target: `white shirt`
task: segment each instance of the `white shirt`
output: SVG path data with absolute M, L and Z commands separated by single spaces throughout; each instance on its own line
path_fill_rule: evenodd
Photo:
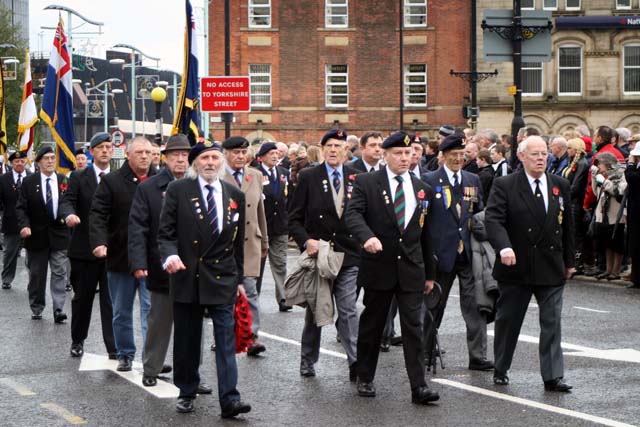
M 51 176 L 47 177 L 45 174 L 41 173 L 41 187 L 42 197 L 45 204 L 46 204 L 46 180 L 50 178 L 51 197 L 52 197 L 54 220 L 57 216 L 58 204 L 58 188 L 57 175 L 54 171 Z
M 17 183 L 18 179 L 18 175 L 20 175 L 20 179 L 21 183 L 23 182 L 25 177 L 26 177 L 26 171 L 23 171 L 23 172 L 19 174 L 14 170 L 12 170 L 14 183 Z
M 94 163 L 93 167 L 96 178 L 97 183 L 100 184 L 101 180 L 100 176 L 100 173 L 108 174 L 110 171 L 110 167 L 108 167 L 104 170 L 99 169 Z
M 273 178 L 276 178 L 277 176 L 277 165 L 272 168 L 269 168 L 262 163 L 261 164 L 261 165 L 263 169 L 267 174 L 269 176 L 271 176 L 271 172 L 272 170 L 274 175 Z
M 420 169 L 419 165 L 420 164 L 416 165 L 414 169 L 410 169 L 409 172 L 413 172 L 413 174 L 416 178 L 421 179 Z
M 231 168 L 230 168 L 228 165 L 226 166 L 227 172 L 234 180 L 235 182 L 236 178 L 235 176 L 236 170 Z M 238 173 L 238 181 L 242 184 L 243 180 L 244 169 L 242 168 L 237 171 Z M 206 200 L 206 195 L 207 193 L 205 191 L 205 198 Z
M 199 175 L 198 181 L 204 201 L 207 203 L 207 198 L 209 191 L 205 186 L 210 185 L 214 188 L 214 200 L 215 200 L 218 224 L 218 232 L 222 231 L 223 223 L 223 218 L 224 214 L 223 210 L 224 206 L 223 207 L 222 187 L 219 179 L 216 179 L 213 183 L 209 184 L 203 179 Z M 208 209 L 208 204 L 205 208 L 207 213 Z
M 454 173 L 457 173 L 458 179 L 458 185 L 462 185 L 462 172 L 460 169 L 458 172 L 454 172 L 449 169 L 446 165 L 442 165 L 446 173 L 451 186 L 453 186 L 455 181 L 454 178 Z
M 539 178 L 540 184 L 539 182 L 540 191 L 541 191 L 545 206 L 545 211 L 548 211 L 548 199 L 547 182 L 547 178 L 545 173 Z M 525 174 L 529 182 L 532 192 L 535 197 L 535 193 L 536 187 L 535 178 L 532 177 L 525 172 Z
M 403 179 L 403 187 L 405 199 L 405 210 L 404 214 L 405 220 L 405 229 L 414 213 L 417 206 L 417 202 L 410 174 L 407 170 L 404 174 L 400 175 Z M 395 193 L 399 182 L 394 178 L 399 175 L 393 173 L 388 167 L 386 168 L 392 202 L 395 202 Z
M 376 171 L 380 169 L 381 165 L 381 160 L 376 163 L 377 164 L 373 165 L 368 164 L 362 157 L 362 160 L 365 166 L 367 172 L 370 172 L 372 167 L 373 167 L 374 171 Z

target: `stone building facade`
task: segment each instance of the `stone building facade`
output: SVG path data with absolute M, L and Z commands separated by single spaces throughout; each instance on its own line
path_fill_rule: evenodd
M 552 11 L 554 27 L 552 32 L 551 61 L 544 63 L 527 63 L 523 70 L 523 116 L 527 125 L 535 127 L 545 134 L 558 134 L 581 125 L 587 125 L 592 131 L 599 125 L 630 128 L 634 134 L 640 132 L 640 15 L 640 0 L 522 0 L 523 9 L 548 10 Z M 483 60 L 483 30 L 479 27 L 486 9 L 512 9 L 514 3 L 509 0 L 484 0 L 479 2 L 478 25 L 479 70 L 499 70 L 499 76 L 486 83 L 481 83 L 478 90 L 481 113 L 479 120 L 479 128 L 494 128 L 500 133 L 509 133 L 513 112 L 513 99 L 508 92 L 508 87 L 513 84 L 513 67 L 511 63 L 490 63 Z

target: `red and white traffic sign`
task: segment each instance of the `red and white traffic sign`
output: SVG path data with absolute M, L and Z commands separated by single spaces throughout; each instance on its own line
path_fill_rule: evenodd
M 115 147 L 120 147 L 124 145 L 126 141 L 126 139 L 125 135 L 121 130 L 117 129 L 116 129 L 111 132 L 111 135 L 112 141 Z
M 213 77 L 201 77 L 201 111 L 206 112 L 251 112 L 250 97 L 250 82 L 248 76 L 217 76 Z

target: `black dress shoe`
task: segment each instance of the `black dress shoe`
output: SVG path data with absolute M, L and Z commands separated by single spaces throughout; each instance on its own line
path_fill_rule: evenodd
M 303 361 L 300 366 L 300 375 L 304 377 L 315 377 L 316 375 L 314 367 L 311 363 Z
M 80 357 L 83 355 L 83 344 L 81 343 L 73 343 L 70 350 L 70 355 L 75 358 Z
M 132 363 L 131 359 L 125 356 L 119 359 L 118 358 L 118 362 L 117 371 L 124 372 L 131 371 L 132 369 Z
M 250 356 L 257 356 L 261 353 L 265 351 L 266 351 L 266 347 L 256 339 L 254 339 L 247 350 L 247 355 Z
M 573 387 L 565 383 L 562 378 L 556 378 L 556 379 L 549 381 L 545 381 L 544 383 L 544 387 L 546 391 L 565 392 L 569 392 Z
M 215 343 L 211 345 L 210 349 L 213 353 L 214 352 L 216 351 L 216 347 Z
M 157 385 L 157 377 L 144 374 L 143 375 L 142 384 L 146 387 L 152 387 Z
M 380 351 L 383 352 L 389 352 L 390 350 L 391 343 L 389 338 L 382 338 L 380 345 Z
M 609 275 L 609 273 L 605 272 L 595 275 L 596 279 L 601 280 L 607 278 Z
M 200 382 L 197 388 L 197 391 L 195 391 L 199 394 L 212 394 L 212 388 L 205 383 L 204 382 Z
M 624 287 L 627 289 L 640 289 L 640 284 L 631 284 Z
M 3 283 L 2 285 L 2 289 L 11 289 L 11 284 L 7 283 Z
M 354 362 L 353 364 L 349 365 L 349 381 L 355 383 L 357 380 L 357 374 L 355 364 Z
M 435 391 L 431 390 L 426 386 L 422 386 L 412 390 L 412 403 L 419 404 L 427 404 L 439 400 L 439 394 Z
M 193 398 L 189 397 L 185 397 L 181 398 L 178 398 L 178 401 L 176 405 L 176 411 L 179 413 L 189 413 L 194 411 Z
M 368 397 L 375 397 L 376 395 L 376 391 L 375 386 L 373 382 L 369 382 L 361 381 L 359 378 L 357 381 L 357 392 L 359 396 Z
M 40 313 L 32 313 L 31 318 L 33 320 L 41 320 L 42 318 L 42 314 Z
M 108 359 L 111 360 L 117 360 L 117 353 L 113 352 L 112 353 L 108 353 Z
M 492 370 L 494 368 L 494 364 L 492 361 L 485 359 L 471 359 L 468 368 L 469 370 L 486 371 Z
M 251 406 L 241 401 L 232 401 L 231 403 L 222 408 L 221 418 L 232 418 L 240 414 L 247 413 L 251 411 Z
M 280 302 L 279 305 L 279 311 L 282 312 L 287 312 L 292 310 L 292 306 L 289 306 L 285 304 L 282 302 Z
M 60 309 L 56 309 L 54 313 L 54 322 L 57 324 L 62 324 L 67 319 L 67 315 Z
M 395 336 L 390 338 L 390 344 L 393 346 L 401 346 L 402 344 L 402 336 Z
M 499 385 L 508 385 L 509 383 L 509 379 L 507 375 L 506 374 L 496 370 L 494 370 L 493 379 L 494 384 Z
M 164 374 L 172 372 L 172 366 L 167 364 L 163 364 L 163 366 L 160 372 L 162 374 Z

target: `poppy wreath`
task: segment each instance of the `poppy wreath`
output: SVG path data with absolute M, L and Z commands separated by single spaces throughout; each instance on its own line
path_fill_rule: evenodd
M 240 294 L 237 299 L 234 312 L 236 345 L 236 354 L 246 352 L 253 340 L 252 323 L 252 315 L 246 297 L 242 294 Z

